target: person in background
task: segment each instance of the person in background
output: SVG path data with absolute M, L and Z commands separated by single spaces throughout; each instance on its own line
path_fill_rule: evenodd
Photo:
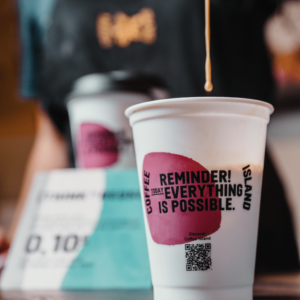
M 268 48 L 271 53 L 273 62 L 273 73 L 278 87 L 283 89 L 287 87 L 300 85 L 300 61 L 299 57 L 300 49 L 300 2 L 289 0 L 284 3 L 279 11 L 267 20 L 264 32 L 266 41 Z
M 21 48 L 21 66 L 20 89 L 21 96 L 25 99 L 32 101 L 39 101 L 40 97 L 40 80 L 42 71 L 41 66 L 42 55 L 46 39 L 46 33 L 51 23 L 51 15 L 57 0 L 18 0 L 19 20 Z M 15 211 L 10 230 L 7 235 L 8 242 L 11 242 L 19 219 L 22 212 L 24 203 L 34 175 L 37 171 L 49 170 L 59 168 L 64 168 L 68 166 L 67 144 L 64 137 L 59 132 L 41 105 L 39 105 L 37 114 L 38 128 L 35 139 L 27 164 L 17 206 Z M 1 244 L 1 233 L 0 235 L 0 246 Z
M 121 0 L 58 0 L 51 15 L 45 43 L 40 40 L 39 45 L 43 45 L 43 56 L 36 70 L 33 68 L 29 71 L 40 79 L 36 95 L 47 113 L 40 112 L 47 122 L 49 130 L 48 135 L 38 137 L 26 173 L 23 193 L 20 197 L 20 213 L 33 172 L 41 168 L 37 163 L 37 157 L 50 158 L 43 151 L 47 152 L 51 146 L 52 159 L 48 160 L 47 167 L 63 167 L 67 165 L 67 145 L 65 141 L 69 139 L 69 128 L 68 117 L 64 101 L 71 89 L 74 80 L 86 74 L 123 69 L 138 72 L 153 74 L 161 77 L 166 81 L 171 97 L 205 96 L 204 86 L 205 80 L 204 68 L 205 56 L 204 31 L 204 0 L 195 1 L 175 0 L 170 1 L 150 0 L 125 1 Z M 214 89 L 210 96 L 223 96 L 253 98 L 272 103 L 274 85 L 268 55 L 264 43 L 263 30 L 264 22 L 275 10 L 278 4 L 276 0 L 233 0 L 227 1 L 211 0 L 211 27 L 212 69 Z M 270 160 L 266 154 L 258 243 L 257 270 L 270 270 L 275 267 L 288 269 L 300 267 L 289 213 L 281 184 Z M 24 4 L 32 1 L 20 0 L 20 16 L 26 19 Z M 25 38 L 27 33 L 23 31 L 23 52 L 31 39 Z M 285 236 L 285 243 L 277 243 L 277 236 Z M 18 216 L 17 212 L 10 236 L 12 236 Z M 278 261 L 278 256 L 285 256 L 285 261 Z M 42 143 L 41 138 L 47 139 L 47 146 Z M 23 57 L 23 71 L 26 66 Z M 22 77 L 29 76 L 23 72 Z M 43 166 L 42 160 L 38 162 Z

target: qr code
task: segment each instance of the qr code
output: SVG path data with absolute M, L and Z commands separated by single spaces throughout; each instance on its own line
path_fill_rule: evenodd
M 208 270 L 212 268 L 211 250 L 211 246 L 210 242 L 205 244 L 185 244 L 186 269 L 186 271 L 203 271 Z

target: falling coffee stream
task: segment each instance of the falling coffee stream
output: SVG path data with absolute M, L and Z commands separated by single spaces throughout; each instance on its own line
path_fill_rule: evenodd
M 205 68 L 206 78 L 206 82 L 204 87 L 207 92 L 211 92 L 213 89 L 211 71 L 211 66 L 210 47 L 210 0 L 205 0 L 205 31 L 206 51 L 206 57 Z

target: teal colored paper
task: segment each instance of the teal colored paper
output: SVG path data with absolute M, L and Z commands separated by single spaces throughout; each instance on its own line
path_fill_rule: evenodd
M 148 289 L 152 287 L 148 254 L 139 188 L 138 176 L 136 170 L 130 170 L 128 171 L 107 171 L 106 175 L 107 185 L 104 200 L 104 205 L 100 219 L 94 233 L 89 239 L 87 243 L 78 256 L 74 261 L 66 275 L 62 284 L 62 289 Z

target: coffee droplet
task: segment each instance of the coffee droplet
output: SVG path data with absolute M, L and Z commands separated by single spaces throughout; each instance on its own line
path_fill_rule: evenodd
M 213 84 L 212 83 L 207 81 L 204 86 L 205 91 L 210 92 L 213 90 Z

